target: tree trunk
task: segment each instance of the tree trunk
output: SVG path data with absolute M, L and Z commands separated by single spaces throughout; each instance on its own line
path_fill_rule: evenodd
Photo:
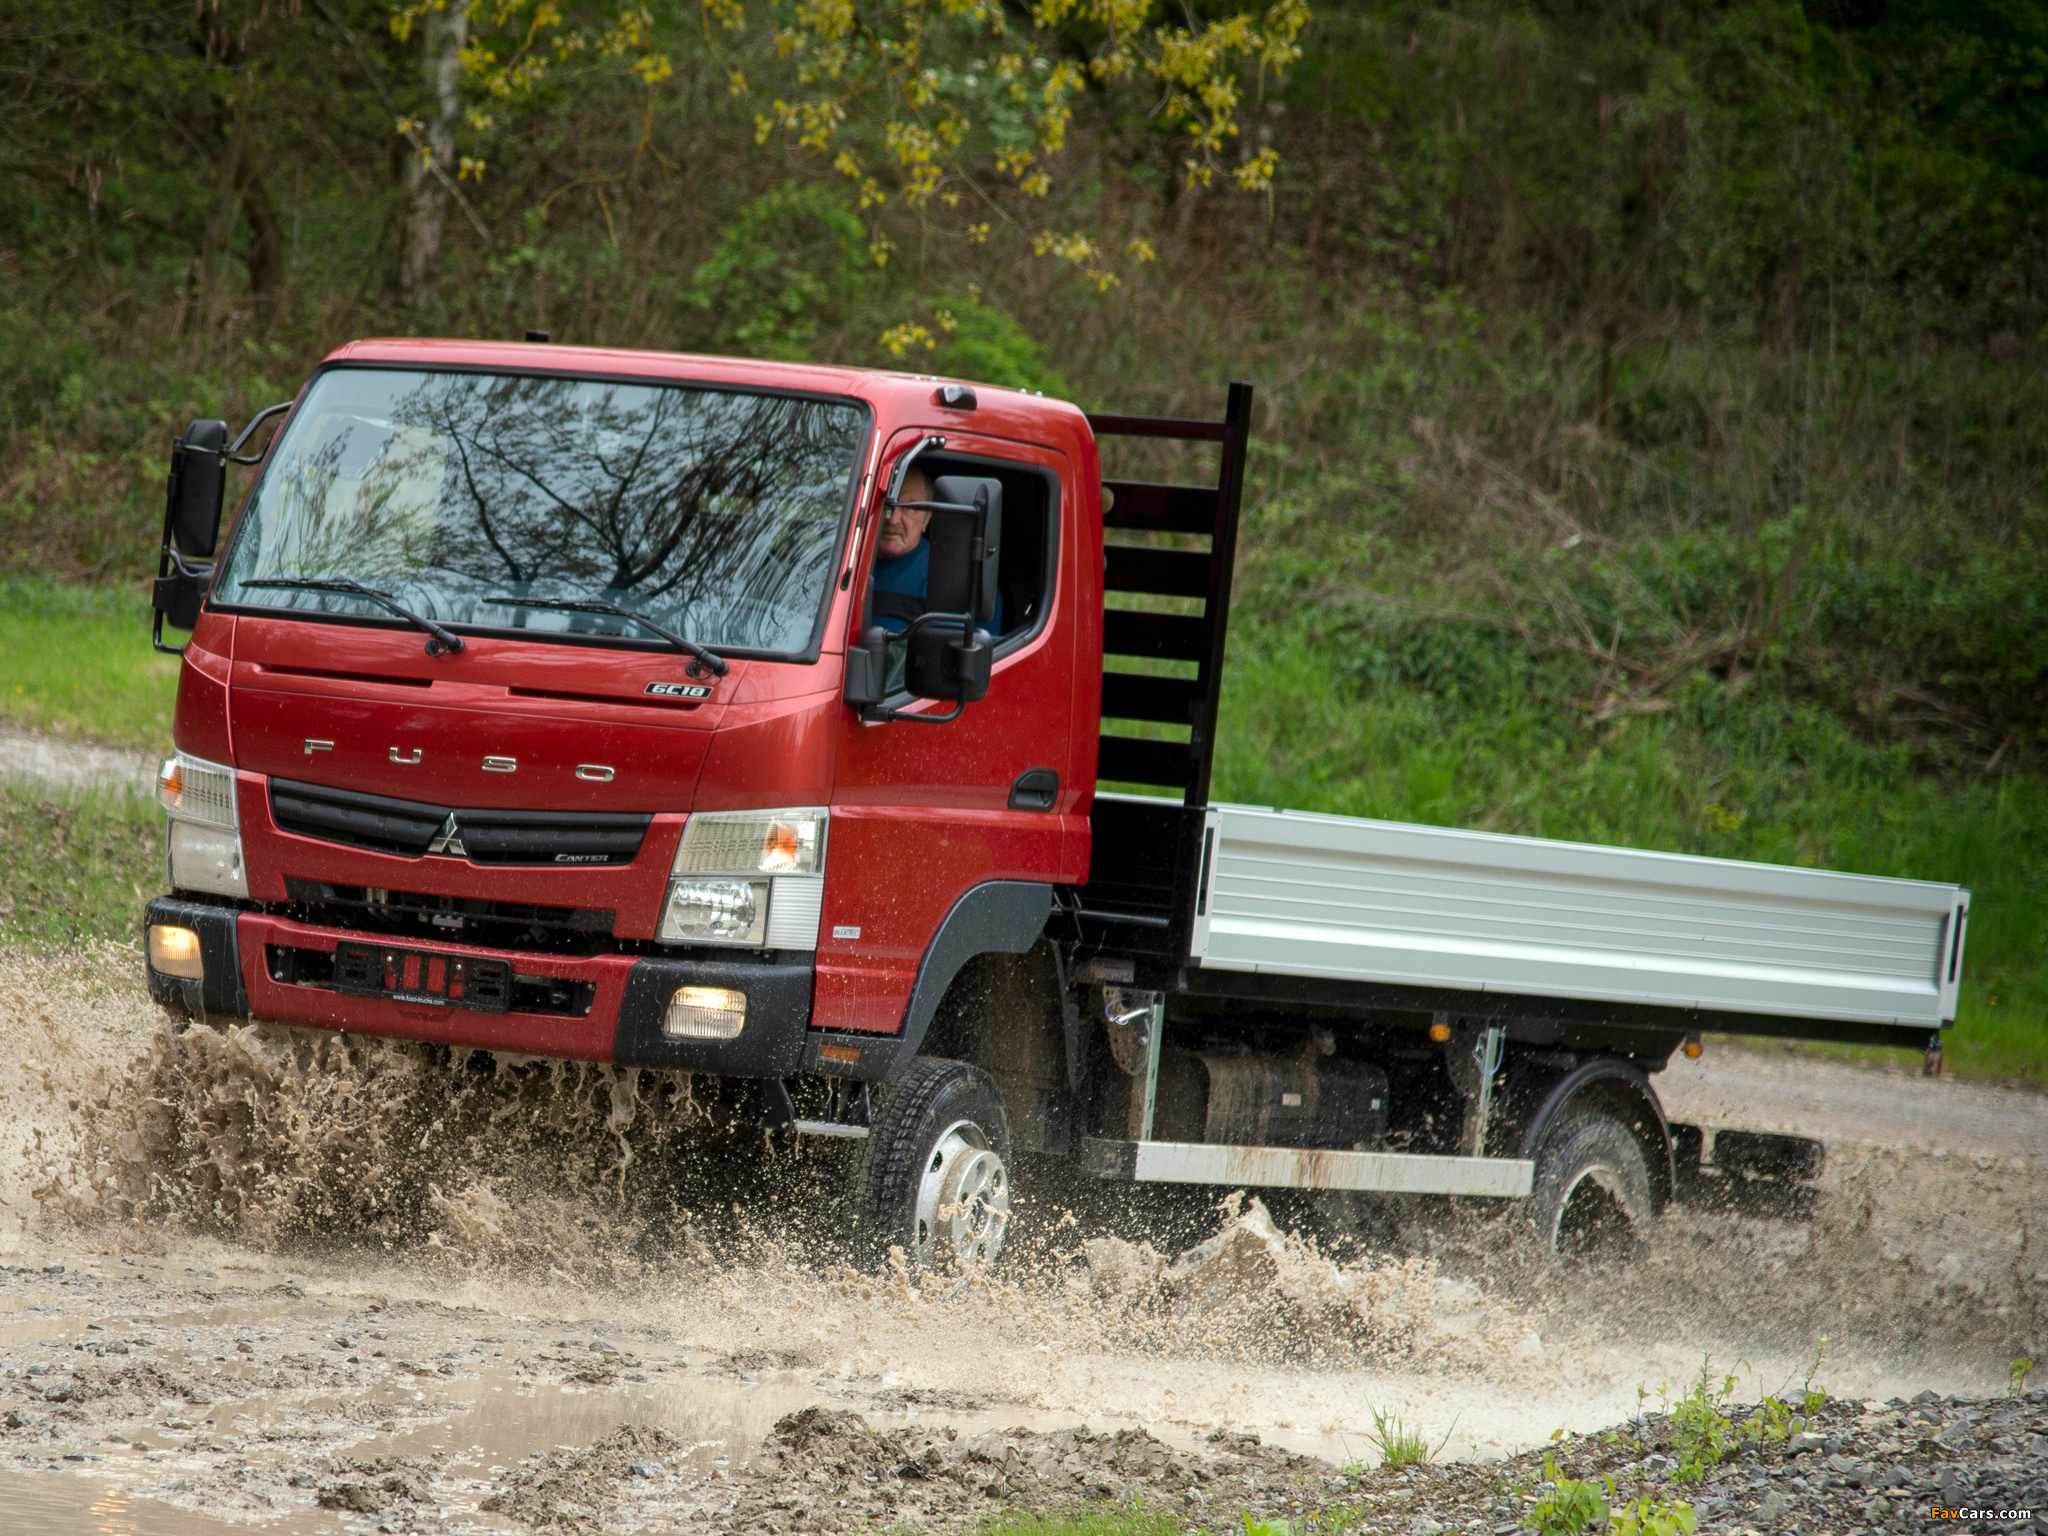
M 251 292 L 261 300 L 270 296 L 281 284 L 284 258 L 282 229 L 265 184 L 252 156 L 244 152 L 237 155 L 237 178 L 242 212 L 250 227 L 251 238 L 246 257 Z
M 454 141 L 459 114 L 460 53 L 467 39 L 466 7 L 456 0 L 448 4 L 426 15 L 422 29 L 422 81 L 430 117 L 403 159 L 402 193 L 397 242 L 389 287 L 393 301 L 401 308 L 416 312 L 430 310 L 436 303 L 441 250 L 448 200 L 447 183 L 455 173 Z

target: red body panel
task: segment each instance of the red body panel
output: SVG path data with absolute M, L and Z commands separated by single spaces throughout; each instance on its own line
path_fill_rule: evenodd
M 175 708 L 173 736 L 178 750 L 215 763 L 230 764 L 234 759 L 230 725 L 229 678 L 236 621 L 232 616 L 203 612 L 183 656 Z
M 1084 416 L 1071 405 L 985 387 L 972 414 L 937 407 L 936 380 L 765 362 L 533 345 L 385 340 L 348 345 L 330 360 L 483 367 L 798 389 L 866 400 L 877 432 L 865 454 L 853 543 L 843 550 L 819 657 L 811 664 L 737 660 L 701 704 L 649 698 L 646 684 L 684 679 L 684 658 L 667 651 L 474 635 L 459 656 L 426 657 L 419 633 L 387 623 L 204 613 L 182 672 L 175 735 L 181 751 L 239 766 L 245 861 L 253 900 L 284 902 L 286 877 L 441 895 L 616 911 L 619 939 L 652 939 L 684 816 L 691 810 L 830 804 L 832 811 L 812 1026 L 885 1033 L 899 1030 L 918 965 L 946 913 L 971 885 L 999 879 L 1076 883 L 1086 880 L 1100 690 L 1102 530 L 1097 453 Z M 1059 476 L 1057 581 L 1048 617 L 1032 640 L 996 664 L 990 696 L 947 725 L 865 724 L 841 699 L 845 642 L 858 627 L 887 457 L 932 430 L 947 434 L 950 449 L 1044 466 Z M 638 858 L 621 867 L 485 867 L 452 857 L 403 858 L 290 835 L 271 823 L 265 775 L 456 807 L 656 813 Z M 244 977 L 253 1014 L 280 1021 L 554 1056 L 607 1059 L 628 957 L 516 956 L 520 971 L 595 980 L 598 1000 L 587 1019 L 493 1015 L 345 996 L 271 982 L 262 959 L 266 941 L 331 951 L 343 933 L 253 912 L 240 918 Z M 1008 810 L 1010 784 L 1034 766 L 1060 773 L 1060 802 L 1051 813 Z M 606 782 L 576 775 L 579 764 L 613 769 Z M 513 760 L 514 771 L 486 771 L 485 756 Z
M 575 647 L 472 637 L 459 657 L 428 658 L 414 632 L 243 616 L 239 624 L 232 705 L 238 766 L 266 774 L 331 783 L 386 796 L 458 806 L 642 812 L 689 807 L 711 731 L 750 663 L 736 663 L 707 703 L 691 707 L 641 700 L 646 682 L 683 679 L 682 658 L 637 652 L 607 654 L 601 676 Z M 616 776 L 602 783 L 575 777 L 577 765 L 609 766 Z M 510 760 L 513 771 L 486 771 L 486 756 Z

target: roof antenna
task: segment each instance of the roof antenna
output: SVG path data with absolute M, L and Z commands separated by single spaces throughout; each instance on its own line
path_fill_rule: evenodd
M 525 341 L 529 343 L 548 343 L 550 339 L 550 331 L 542 329 L 528 329 L 525 333 Z

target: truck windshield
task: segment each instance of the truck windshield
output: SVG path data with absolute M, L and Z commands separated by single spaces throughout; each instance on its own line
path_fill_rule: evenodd
M 486 629 L 625 636 L 658 645 L 625 618 L 487 604 L 486 597 L 599 598 L 637 611 L 702 646 L 785 653 L 807 650 L 819 622 L 868 416 L 853 402 L 580 379 L 336 367 L 320 374 L 292 416 L 237 532 L 212 595 L 216 603 L 370 617 L 363 604 L 331 592 L 250 586 L 267 577 L 345 577 L 372 586 L 428 619 Z

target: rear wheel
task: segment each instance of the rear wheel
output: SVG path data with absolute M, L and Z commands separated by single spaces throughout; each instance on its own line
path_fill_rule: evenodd
M 1608 1114 L 1591 1108 L 1567 1112 L 1545 1135 L 1537 1153 L 1529 1211 L 1540 1244 L 1560 1257 L 1582 1259 L 1625 1253 L 1646 1237 L 1655 1209 L 1649 1173 L 1640 1142 L 1625 1124 Z
M 871 1133 L 864 1143 L 856 1194 L 856 1229 L 868 1258 L 879 1259 L 900 1246 L 913 1273 L 954 1272 L 989 1268 L 999 1259 L 1009 1223 L 1013 1156 L 1006 1111 L 997 1085 L 987 1072 L 960 1062 L 926 1057 L 915 1062 L 906 1078 L 884 1090 L 875 1107 Z

